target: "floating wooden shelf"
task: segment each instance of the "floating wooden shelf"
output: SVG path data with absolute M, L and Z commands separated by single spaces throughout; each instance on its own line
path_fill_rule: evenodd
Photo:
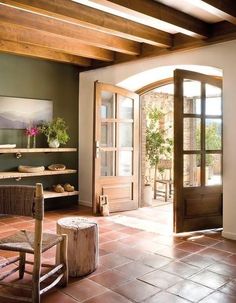
M 77 148 L 0 148 L 0 154 L 11 153 L 17 154 L 18 153 L 44 153 L 61 152 L 76 152 L 77 150 Z
M 46 170 L 41 172 L 31 173 L 23 173 L 14 171 L 10 172 L 0 172 L 0 179 L 8 179 L 15 178 L 15 179 L 28 177 L 41 176 L 61 175 L 66 174 L 72 174 L 77 172 L 77 170 L 71 169 L 64 169 L 66 170 L 54 171 Z
M 75 196 L 79 194 L 79 191 L 68 192 L 58 193 L 57 192 L 44 190 L 44 198 L 47 199 L 51 198 L 62 197 Z

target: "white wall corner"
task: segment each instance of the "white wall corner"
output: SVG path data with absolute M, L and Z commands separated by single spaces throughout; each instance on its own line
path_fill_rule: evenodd
M 222 231 L 222 236 L 225 238 L 233 240 L 236 240 L 236 233 L 229 232 L 225 231 Z

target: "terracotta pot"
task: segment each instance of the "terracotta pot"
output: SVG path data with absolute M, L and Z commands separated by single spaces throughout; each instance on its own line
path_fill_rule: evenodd
M 143 206 L 152 206 L 152 186 L 150 185 L 146 185 L 144 186 L 143 195 Z

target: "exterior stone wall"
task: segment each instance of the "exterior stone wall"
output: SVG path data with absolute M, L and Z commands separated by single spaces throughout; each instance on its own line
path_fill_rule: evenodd
M 173 138 L 173 106 L 174 96 L 170 94 L 163 93 L 159 93 L 154 91 L 151 91 L 141 96 L 141 189 L 142 201 L 143 199 L 143 191 L 145 183 L 145 179 L 149 176 L 154 176 L 154 169 L 149 167 L 148 162 L 146 159 L 146 128 L 147 120 L 145 110 L 146 107 L 150 106 L 154 106 L 163 111 L 165 114 L 164 120 L 160 122 L 162 127 L 166 130 L 167 137 Z M 153 179 L 152 184 L 153 186 Z

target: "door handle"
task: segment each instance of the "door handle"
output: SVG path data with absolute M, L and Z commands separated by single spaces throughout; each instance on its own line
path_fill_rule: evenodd
M 100 152 L 100 145 L 99 141 L 95 141 L 95 157 L 98 158 L 99 158 Z

